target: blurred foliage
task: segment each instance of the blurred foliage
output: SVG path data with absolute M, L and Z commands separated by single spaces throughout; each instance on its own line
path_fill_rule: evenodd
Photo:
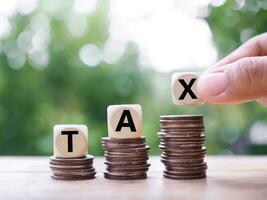
M 267 110 L 254 103 L 235 106 L 216 106 L 208 105 L 197 107 L 187 106 L 179 107 L 172 105 L 170 94 L 170 73 L 160 74 L 149 68 L 140 68 L 138 62 L 138 47 L 133 43 L 128 43 L 121 59 L 115 63 L 100 62 L 96 67 L 88 67 L 79 60 L 79 49 L 86 44 L 93 44 L 101 49 L 109 36 L 108 1 L 99 1 L 95 12 L 91 15 L 85 17 L 86 22 L 91 27 L 81 36 L 75 37 L 69 33 L 63 19 L 71 16 L 72 1 L 60 2 L 60 11 L 50 12 L 46 11 L 41 3 L 35 11 L 29 15 L 16 15 L 11 18 L 12 30 L 8 37 L 0 39 L 0 126 L 1 130 L 0 137 L 0 151 L 2 155 L 52 155 L 52 129 L 55 124 L 71 123 L 86 124 L 89 129 L 89 150 L 91 154 L 102 155 L 101 138 L 107 136 L 106 113 L 107 106 L 111 104 L 118 104 L 137 103 L 142 105 L 144 124 L 144 133 L 151 148 L 151 154 L 159 154 L 158 145 L 159 141 L 156 134 L 159 129 L 159 115 L 166 114 L 201 114 L 205 116 L 208 154 L 229 153 L 229 148 L 241 135 L 246 133 L 253 122 L 260 120 L 267 122 Z M 218 47 L 220 56 L 224 56 L 250 37 L 266 30 L 267 12 L 260 7 L 260 1 L 247 1 L 244 7 L 237 9 L 235 1 L 227 1 L 223 6 L 216 7 L 209 6 L 210 14 L 207 19 L 214 37 L 214 43 Z M 38 52 L 33 60 L 28 52 L 23 52 L 18 46 L 18 39 L 25 30 L 36 31 L 33 25 L 36 20 L 41 28 L 45 27 L 48 29 L 50 41 L 47 47 L 49 54 L 49 62 L 47 66 L 41 62 L 43 58 Z
M 232 51 L 243 43 L 250 38 L 261 33 L 266 32 L 267 14 L 267 1 L 263 0 L 250 0 L 242 1 L 232 0 L 228 0 L 222 6 L 218 7 L 214 7 L 210 6 L 210 13 L 207 20 L 212 31 L 213 36 L 217 49 L 218 47 L 220 57 L 224 56 Z

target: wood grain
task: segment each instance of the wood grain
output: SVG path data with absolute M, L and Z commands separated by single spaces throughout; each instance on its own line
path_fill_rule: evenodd
M 160 162 L 159 157 L 150 158 L 151 168 L 148 174 L 149 178 L 145 180 L 131 181 L 114 181 L 103 179 L 103 172 L 105 168 L 103 162 L 104 158 L 96 158 L 94 164 L 98 172 L 96 179 L 85 181 L 69 182 L 55 181 L 50 178 L 50 171 L 48 167 L 48 157 L 0 157 L 0 199 L 6 199 L 10 200 L 15 199 L 38 199 L 62 199 L 66 200 L 71 199 L 94 199 L 152 199 L 209 199 L 213 200 L 224 199 L 254 199 L 267 199 L 267 157 L 246 157 L 238 156 L 222 157 L 218 156 L 216 157 L 207 157 L 208 167 L 207 179 L 203 180 L 181 181 L 169 180 L 162 177 L 162 172 L 163 166 Z

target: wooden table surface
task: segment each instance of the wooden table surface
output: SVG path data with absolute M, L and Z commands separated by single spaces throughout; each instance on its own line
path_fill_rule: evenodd
M 66 200 L 70 199 L 74 200 L 79 199 L 93 200 L 98 199 L 154 199 L 209 199 L 213 200 L 224 199 L 244 199 L 267 199 L 267 156 L 263 157 L 227 156 L 206 157 L 208 165 L 207 179 L 198 180 L 180 181 L 166 179 L 162 177 L 162 172 L 163 166 L 160 162 L 159 157 L 150 157 L 151 167 L 148 174 L 149 178 L 145 180 L 127 181 L 117 181 L 107 180 L 103 178 L 104 164 L 104 159 L 100 157 L 95 158 L 94 163 L 98 173 L 96 179 L 85 181 L 77 181 L 69 182 L 52 180 L 50 177 L 50 171 L 48 165 L 49 157 L 0 157 L 0 200 L 23 199 L 27 200 L 34 199 L 43 199 L 47 200 L 52 199 L 62 199 Z

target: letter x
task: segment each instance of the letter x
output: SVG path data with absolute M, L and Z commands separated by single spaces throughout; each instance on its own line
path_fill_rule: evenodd
M 186 83 L 185 80 L 181 79 L 178 79 L 178 80 L 184 88 L 184 90 L 180 97 L 179 96 L 179 100 L 183 100 L 187 94 L 188 93 L 191 97 L 193 99 L 197 99 L 197 97 L 193 92 L 191 89 L 191 88 L 196 80 L 196 78 L 194 78 L 190 80 L 189 84 Z

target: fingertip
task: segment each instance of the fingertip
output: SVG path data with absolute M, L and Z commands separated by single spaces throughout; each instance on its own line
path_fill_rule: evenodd
M 225 73 L 221 72 L 219 73 L 210 73 L 201 75 L 197 83 L 197 89 L 201 99 L 202 99 L 207 102 L 213 102 L 216 98 L 218 101 L 219 96 L 226 90 L 227 84 L 227 79 Z

